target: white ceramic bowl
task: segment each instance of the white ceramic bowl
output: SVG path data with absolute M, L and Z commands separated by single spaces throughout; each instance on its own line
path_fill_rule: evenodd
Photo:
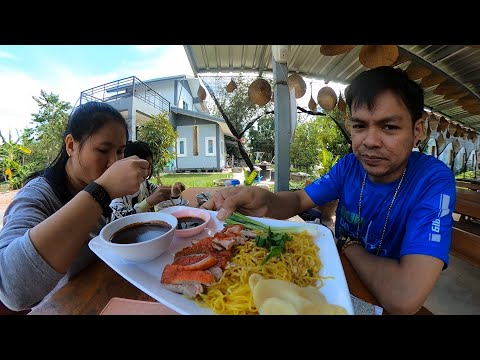
M 176 217 L 166 213 L 156 212 L 148 212 L 144 213 L 132 214 L 116 220 L 106 225 L 100 232 L 99 236 L 102 246 L 106 247 L 113 254 L 121 258 L 127 262 L 138 263 L 145 263 L 153 260 L 165 252 L 172 242 L 178 222 Z M 148 222 L 155 220 L 164 221 L 172 227 L 166 233 L 146 241 L 135 243 L 126 244 L 112 243 L 110 240 L 114 234 L 126 226 L 136 223 Z
M 173 206 L 187 206 L 189 203 L 189 201 L 185 199 L 179 198 L 178 199 L 174 199 L 163 201 L 156 205 L 156 208 L 159 209 L 164 209 Z

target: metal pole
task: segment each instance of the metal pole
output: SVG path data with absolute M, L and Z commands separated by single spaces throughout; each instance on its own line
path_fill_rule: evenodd
M 287 64 L 282 64 L 277 62 L 272 55 L 273 78 L 274 88 L 274 110 L 275 133 L 275 157 L 274 192 L 289 190 L 290 166 L 290 144 L 289 142 L 291 134 L 290 104 L 288 84 L 287 82 L 288 74 Z

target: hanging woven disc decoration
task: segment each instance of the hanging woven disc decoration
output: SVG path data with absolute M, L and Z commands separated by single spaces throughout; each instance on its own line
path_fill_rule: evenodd
M 328 86 L 323 86 L 319 91 L 317 95 L 317 101 L 320 106 L 325 110 L 330 110 L 334 109 L 337 103 L 337 96 L 335 92 L 332 88 Z
M 432 72 L 431 70 L 420 65 L 412 61 L 406 69 L 405 72 L 406 72 L 408 77 L 412 80 L 416 80 L 421 79 L 430 75 Z
M 293 87 L 295 90 L 295 97 L 298 99 L 304 96 L 306 92 L 306 84 L 302 77 L 297 74 L 293 74 L 288 77 L 288 86 L 290 91 Z
M 441 116 L 439 120 L 438 128 L 439 128 L 441 132 L 445 132 L 448 129 L 449 123 L 444 116 Z
M 266 104 L 271 100 L 272 94 L 270 83 L 266 79 L 259 78 L 251 83 L 248 89 L 248 94 L 249 98 L 253 103 L 257 105 L 262 106 Z
M 346 114 L 346 104 L 342 96 L 341 92 L 340 92 L 337 105 L 339 111 L 345 116 Z
M 356 45 L 321 45 L 320 49 L 320 53 L 323 55 L 328 56 L 334 56 L 344 54 L 350 52 L 354 47 L 355 49 Z
M 308 108 L 313 112 L 315 112 L 317 109 L 317 104 L 314 100 L 312 96 L 311 97 L 308 104 Z
M 399 51 L 397 45 L 364 45 L 360 51 L 359 56 L 359 61 L 367 68 L 371 69 L 382 66 L 392 66 L 395 62 L 399 55 Z
M 236 88 L 237 90 L 237 85 L 233 79 L 233 77 L 230 82 L 226 85 L 226 91 L 229 93 L 233 92 Z
M 207 95 L 206 92 L 206 90 L 201 86 L 203 85 L 199 85 L 199 87 L 197 93 L 198 98 L 199 102 L 201 102 L 205 100 Z

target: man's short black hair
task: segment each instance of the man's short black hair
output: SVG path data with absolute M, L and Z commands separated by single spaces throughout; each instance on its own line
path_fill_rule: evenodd
M 372 111 L 377 96 L 389 90 L 398 96 L 403 101 L 411 115 L 413 124 L 422 116 L 424 105 L 424 92 L 421 86 L 414 81 L 409 79 L 405 71 L 388 66 L 382 66 L 362 72 L 355 78 L 347 88 L 346 95 L 346 102 L 350 110 L 354 107 L 365 105 Z

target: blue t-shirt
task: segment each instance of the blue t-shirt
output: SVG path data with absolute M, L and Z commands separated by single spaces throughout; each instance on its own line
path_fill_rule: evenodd
M 453 173 L 444 163 L 432 156 L 417 152 L 412 152 L 408 162 L 406 173 L 390 213 L 387 226 L 379 255 L 385 257 L 399 259 L 402 255 L 415 254 L 431 255 L 444 261 L 444 270 L 448 265 L 448 257 L 451 241 L 451 231 L 453 223 L 452 213 L 455 207 L 456 196 L 455 179 Z M 348 154 L 339 160 L 332 168 L 329 173 L 308 185 L 304 190 L 318 206 L 333 200 L 339 199 L 336 215 L 335 234 L 338 239 L 341 235 L 357 237 L 359 197 L 365 170 L 354 154 Z M 376 255 L 389 207 L 400 180 L 391 183 L 381 184 L 371 182 L 367 177 L 362 199 L 359 237 L 368 251 Z

